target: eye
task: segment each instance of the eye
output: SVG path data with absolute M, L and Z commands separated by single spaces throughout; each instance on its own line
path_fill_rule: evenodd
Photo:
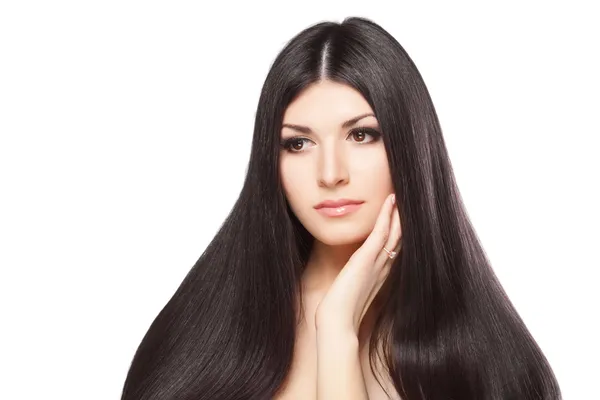
M 289 152 L 293 153 L 297 153 L 303 151 L 304 143 L 307 142 L 311 142 L 309 139 L 300 137 L 293 137 L 282 141 L 281 146 L 284 149 Z
M 356 142 L 361 143 L 368 143 L 377 141 L 381 135 L 378 131 L 372 128 L 364 127 L 359 127 L 354 129 L 350 132 L 349 137 L 352 136 Z M 368 139 L 369 136 L 372 139 Z

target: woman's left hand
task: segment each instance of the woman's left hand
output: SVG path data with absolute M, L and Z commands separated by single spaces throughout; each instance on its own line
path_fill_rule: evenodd
M 386 198 L 376 222 L 373 230 L 359 249 L 355 251 L 334 281 L 317 308 L 315 316 L 315 323 L 317 328 L 325 326 L 329 329 L 333 327 L 346 331 L 350 330 L 357 335 L 363 318 L 386 278 L 388 274 L 393 261 L 383 247 L 391 251 L 399 252 L 402 234 L 398 208 L 396 208 L 393 194 Z

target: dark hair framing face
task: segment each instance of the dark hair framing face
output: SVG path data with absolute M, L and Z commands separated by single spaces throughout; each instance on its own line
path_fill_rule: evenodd
M 282 120 L 287 105 L 310 84 L 326 79 L 349 85 L 359 91 L 373 109 L 382 131 L 402 224 L 403 247 L 382 290 L 388 294 L 371 336 L 371 350 L 383 341 L 387 351 L 385 361 L 396 390 L 405 400 L 426 399 L 561 399 L 560 391 L 551 367 L 499 283 L 469 219 L 458 190 L 434 106 L 420 73 L 401 45 L 380 26 L 366 18 L 346 18 L 342 23 L 324 22 L 313 25 L 292 38 L 276 58 L 266 78 L 259 98 L 247 175 L 239 197 L 224 224 L 147 331 L 135 355 L 123 389 L 122 399 L 271 399 L 283 383 L 291 366 L 301 299 L 300 278 L 311 248 L 312 238 L 291 212 L 282 189 L 279 172 L 280 136 Z

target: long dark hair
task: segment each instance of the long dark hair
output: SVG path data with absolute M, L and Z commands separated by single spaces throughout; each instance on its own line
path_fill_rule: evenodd
M 385 30 L 368 19 L 353 17 L 340 22 L 319 22 L 293 37 L 276 58 L 266 78 L 258 103 L 247 175 L 237 202 L 213 239 L 148 330 L 134 356 L 123 390 L 122 400 L 161 399 L 193 400 L 210 399 L 271 399 L 282 385 L 291 366 L 302 294 L 300 279 L 314 240 L 289 209 L 279 177 L 280 131 L 285 108 L 307 85 L 326 79 L 346 84 L 358 90 L 374 110 L 383 135 L 403 228 L 402 249 L 382 289 L 387 294 L 371 336 L 371 363 L 379 342 L 386 345 L 385 363 L 397 392 L 406 400 L 429 399 L 561 399 L 560 389 L 551 367 L 512 304 L 495 275 L 468 216 L 457 187 L 436 112 L 423 79 L 403 47 Z

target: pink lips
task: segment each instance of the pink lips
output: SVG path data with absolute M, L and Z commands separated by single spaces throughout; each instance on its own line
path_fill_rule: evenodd
M 358 209 L 364 201 L 345 199 L 340 199 L 338 200 L 327 200 L 319 204 L 314 207 L 318 212 L 324 215 L 332 217 L 343 216 L 348 214 Z

